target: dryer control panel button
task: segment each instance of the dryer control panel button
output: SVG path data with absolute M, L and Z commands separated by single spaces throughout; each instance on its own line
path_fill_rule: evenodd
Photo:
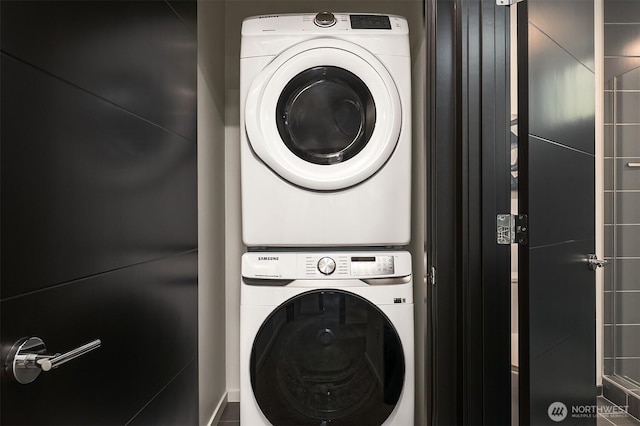
M 336 24 L 337 21 L 333 13 L 329 12 L 319 12 L 315 17 L 314 22 L 317 26 L 325 28 L 330 27 Z
M 318 269 L 321 273 L 325 275 L 329 275 L 333 273 L 335 271 L 336 267 L 336 263 L 333 258 L 328 257 L 324 257 L 319 260 L 317 265 Z

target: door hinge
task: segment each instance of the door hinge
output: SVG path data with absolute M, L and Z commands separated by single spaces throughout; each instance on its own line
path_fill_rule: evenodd
M 497 223 L 496 234 L 497 244 L 503 245 L 514 244 L 521 244 L 526 245 L 528 242 L 528 216 L 523 214 L 514 215 L 512 214 L 499 214 L 497 217 Z
M 520 2 L 524 0 L 496 0 L 496 5 L 501 6 L 510 6 Z
M 436 283 L 436 271 L 435 267 L 431 266 L 429 269 L 428 278 L 429 278 L 429 282 L 433 287 Z

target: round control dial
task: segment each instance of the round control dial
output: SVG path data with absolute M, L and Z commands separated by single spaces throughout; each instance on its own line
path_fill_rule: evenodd
M 336 24 L 337 21 L 333 13 L 329 12 L 319 12 L 315 17 L 314 22 L 317 26 L 322 27 L 330 27 Z
M 325 275 L 329 275 L 333 273 L 335 271 L 336 267 L 336 263 L 333 258 L 327 257 L 322 257 L 318 262 L 317 267 L 319 271 L 320 272 Z

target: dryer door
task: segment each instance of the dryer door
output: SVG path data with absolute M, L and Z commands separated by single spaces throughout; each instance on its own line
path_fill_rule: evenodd
M 398 402 L 403 388 L 405 373 L 405 362 L 400 337 L 387 317 L 373 304 L 354 294 L 337 290 L 315 290 L 292 298 L 276 309 L 263 324 L 255 338 L 250 360 L 250 376 L 255 398 L 262 412 L 271 423 L 277 425 L 381 425 L 389 416 Z
M 393 153 L 400 134 L 402 115 L 400 97 L 393 79 L 383 64 L 371 53 L 354 44 L 334 39 L 317 39 L 301 43 L 279 55 L 259 74 L 250 87 L 245 106 L 245 127 L 249 142 L 255 154 L 278 175 L 295 185 L 314 190 L 339 190 L 362 182 L 379 170 Z

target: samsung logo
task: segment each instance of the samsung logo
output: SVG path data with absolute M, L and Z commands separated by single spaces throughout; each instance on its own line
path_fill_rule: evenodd
M 279 257 L 275 256 L 259 256 L 258 259 L 260 261 L 278 261 L 279 259 Z
M 262 15 L 264 16 L 259 16 L 258 19 L 272 18 L 276 18 L 280 16 L 278 15 Z

